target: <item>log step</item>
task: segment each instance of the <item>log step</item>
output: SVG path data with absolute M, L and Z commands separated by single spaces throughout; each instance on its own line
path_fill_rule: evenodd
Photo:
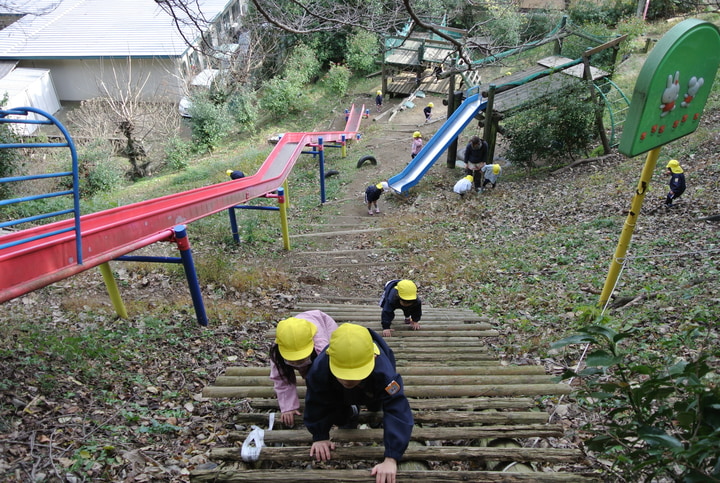
M 518 424 L 516 425 L 502 425 L 467 427 L 443 427 L 427 428 L 415 427 L 412 432 L 411 440 L 420 442 L 433 441 L 450 441 L 504 438 L 538 438 L 559 437 L 563 435 L 563 427 L 553 424 Z M 383 443 L 383 429 L 341 429 L 333 428 L 330 433 L 331 439 L 337 443 L 368 442 Z M 264 444 L 307 445 L 308 452 L 312 441 L 312 436 L 307 430 L 273 430 L 264 432 Z M 234 431 L 228 433 L 227 440 L 231 443 L 244 441 L 247 436 L 247 432 Z
M 566 395 L 571 392 L 570 387 L 565 384 L 505 384 L 438 386 L 405 386 L 404 391 L 408 397 L 456 397 L 523 396 Z M 203 397 L 210 398 L 248 398 L 261 397 L 266 398 L 275 395 L 272 386 L 232 386 L 228 387 L 216 386 L 210 386 L 203 389 Z M 305 386 L 298 386 L 298 397 L 305 398 Z
M 511 375 L 406 375 L 402 377 L 405 387 L 436 385 L 447 386 L 469 385 L 530 384 L 550 384 L 554 382 L 555 377 L 550 375 Z M 217 376 L 214 386 L 227 387 L 272 387 L 272 382 L 269 377 L 257 376 Z M 304 387 L 304 381 L 301 377 L 297 382 L 298 387 Z
M 419 411 L 415 410 L 413 416 L 416 424 L 421 423 L 429 423 L 460 426 L 474 424 L 483 424 L 487 425 L 498 424 L 542 424 L 548 421 L 549 414 L 537 411 Z M 253 424 L 259 426 L 267 425 L 270 413 L 257 413 L 239 413 L 233 415 L 233 423 L 238 424 Z M 359 416 L 359 424 L 377 423 L 382 421 L 382 413 L 372 413 L 363 410 Z M 275 422 L 279 421 L 280 413 L 275 413 Z M 300 428 L 302 424 L 298 424 L 294 429 Z
M 436 365 L 431 367 L 403 367 L 402 376 L 417 375 L 546 375 L 545 368 L 538 366 L 503 366 L 495 364 L 490 366 L 449 367 Z M 226 369 L 225 376 L 262 376 L 269 377 L 270 371 L 268 366 L 255 367 L 231 366 Z
M 559 463 L 578 461 L 584 456 L 579 449 L 527 448 L 460 447 L 452 446 L 413 446 L 406 450 L 403 460 L 411 460 L 450 461 L 471 459 L 478 462 L 505 460 L 509 458 L 514 461 Z M 262 460 L 282 463 L 294 460 L 302 460 L 307 459 L 309 451 L 306 446 L 292 446 L 288 447 L 264 447 L 261 452 Z M 384 448 L 380 446 L 353 446 L 351 447 L 337 447 L 333 454 L 334 458 L 342 460 L 382 460 Z M 216 448 L 210 451 L 212 460 L 237 461 L 242 461 L 241 454 L 238 448 Z
M 530 409 L 537 406 L 532 398 L 514 397 L 487 397 L 471 398 L 467 397 L 465 398 L 408 398 L 411 408 L 416 411 L 425 410 L 442 410 L 465 411 L 492 409 L 504 410 L 509 409 Z M 252 407 L 256 410 L 278 410 L 278 403 L 276 397 L 270 398 L 252 398 Z M 304 401 L 300 400 L 300 411 L 304 406 Z
M 219 470 L 194 470 L 191 474 L 191 481 L 198 482 L 214 482 L 237 483 L 251 482 L 278 483 L 294 482 L 298 483 L 341 482 L 352 483 L 356 482 L 367 483 L 372 481 L 369 477 L 370 470 L 336 470 L 326 469 L 316 470 L 298 469 L 265 471 L 259 470 L 232 469 L 227 471 Z M 595 475 L 575 473 L 516 473 L 493 471 L 405 471 L 399 470 L 397 474 L 397 481 L 420 483 L 439 483 L 464 481 L 478 483 L 491 483 L 495 482 L 512 483 L 532 482 L 537 483 L 546 483 L 565 482 L 569 483 L 586 482 L 602 482 L 601 478 Z

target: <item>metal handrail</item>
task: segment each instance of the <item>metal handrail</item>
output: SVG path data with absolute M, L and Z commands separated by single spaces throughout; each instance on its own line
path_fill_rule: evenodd
M 69 133 L 59 120 L 43 110 L 31 107 L 20 107 L 0 110 L 0 124 L 17 124 L 54 125 L 63 135 L 65 142 L 0 143 L 0 149 L 45 148 L 68 148 L 70 152 L 72 161 L 72 170 L 68 171 L 36 175 L 7 177 L 0 178 L 0 184 L 56 177 L 72 177 L 72 189 L 10 199 L 0 200 L 0 207 L 25 202 L 62 196 L 73 195 L 73 207 L 65 210 L 60 210 L 0 223 L 0 228 L 15 226 L 21 224 L 64 215 L 72 214 L 74 222 L 71 227 L 57 230 L 38 235 L 29 234 L 25 237 L 6 243 L 0 243 L 0 250 L 75 230 L 76 259 L 78 264 L 82 264 L 82 242 L 80 220 L 80 207 L 78 161 L 77 152 L 73 141 Z M 40 119 L 29 118 L 31 114 L 38 115 Z

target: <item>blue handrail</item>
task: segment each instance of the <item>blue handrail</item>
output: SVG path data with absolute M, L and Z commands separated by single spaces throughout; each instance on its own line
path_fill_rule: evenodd
M 72 227 L 56 230 L 37 236 L 29 236 L 7 243 L 0 243 L 0 250 L 75 230 L 76 248 L 76 259 L 78 264 L 82 264 L 82 242 L 80 220 L 80 207 L 78 161 L 77 152 L 73 141 L 69 133 L 62 123 L 50 114 L 42 110 L 30 106 L 0 110 L 0 124 L 18 124 L 53 125 L 61 132 L 66 142 L 0 143 L 0 149 L 43 148 L 68 148 L 70 152 L 72 161 L 72 171 L 25 176 L 17 176 L 0 178 L 0 184 L 46 178 L 72 176 L 72 190 L 60 191 L 10 199 L 0 200 L 0 207 L 23 202 L 68 195 L 73 195 L 73 208 L 65 210 L 51 212 L 0 223 L 0 227 L 7 227 L 68 214 L 73 214 L 74 223 Z M 40 119 L 31 118 L 30 115 L 39 115 Z

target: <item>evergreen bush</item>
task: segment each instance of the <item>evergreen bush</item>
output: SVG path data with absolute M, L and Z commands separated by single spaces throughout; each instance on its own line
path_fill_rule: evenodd
M 346 94 L 351 76 L 351 71 L 347 66 L 335 63 L 331 63 L 330 69 L 324 77 L 323 79 L 323 83 L 327 91 L 332 95 L 340 97 Z
M 18 149 L 0 149 L 0 178 L 13 176 L 17 167 L 20 155 Z M 5 123 L 0 126 L 0 143 L 10 144 L 18 142 L 18 137 Z M 12 190 L 9 183 L 0 184 L 0 198 L 3 199 L 9 198 Z
M 283 77 L 296 83 L 302 85 L 315 81 L 319 76 L 322 67 L 322 63 L 316 51 L 306 44 L 302 43 L 294 47 L 291 54 L 285 63 L 283 70 Z
M 538 160 L 556 160 L 574 159 L 576 155 L 587 153 L 597 138 L 597 131 L 595 121 L 595 109 L 600 107 L 588 100 L 588 91 L 586 86 L 583 84 L 577 87 L 565 89 L 543 100 L 541 104 L 518 115 L 509 117 L 505 123 L 506 135 L 510 141 L 506 155 L 515 164 L 530 169 L 536 167 Z M 548 164 L 558 164 L 552 161 Z
M 345 59 L 349 68 L 354 72 L 361 74 L 366 74 L 371 72 L 376 68 L 376 64 L 378 60 L 380 43 L 376 34 L 363 30 L 359 30 L 347 37 L 347 43 Z
M 553 344 L 557 348 L 573 344 L 590 344 L 591 350 L 587 356 L 585 368 L 577 372 L 568 370 L 564 378 L 579 377 L 584 384 L 579 393 L 579 400 L 596 419 L 583 428 L 593 436 L 585 443 L 589 449 L 598 453 L 601 461 L 613 462 L 611 469 L 624 481 L 676 481 L 695 482 L 718 481 L 720 477 L 720 388 L 713 368 L 720 354 L 711 321 L 701 320 L 681 334 L 669 336 L 665 344 L 684 347 L 686 356 L 678 357 L 676 347 L 666 353 L 643 350 L 643 337 L 635 328 L 619 331 L 611 330 L 608 317 L 593 315 L 592 308 L 584 314 L 595 323 L 580 329 L 579 333 Z
M 192 117 L 189 119 L 192 133 L 192 139 L 197 152 L 213 151 L 230 131 L 233 124 L 232 118 L 228 112 L 226 105 L 222 104 L 218 105 L 211 101 L 206 95 L 201 94 L 192 95 L 192 104 L 190 108 L 190 113 Z
M 303 95 L 303 86 L 295 81 L 283 78 L 276 77 L 265 83 L 263 87 L 263 95 L 260 101 L 260 107 L 273 118 L 279 118 L 290 112 L 295 113 L 300 112 L 306 108 L 311 100 L 308 97 Z
M 228 108 L 230 113 L 242 131 L 250 132 L 254 132 L 258 117 L 258 113 L 257 100 L 254 92 L 249 87 L 243 86 L 229 98 Z

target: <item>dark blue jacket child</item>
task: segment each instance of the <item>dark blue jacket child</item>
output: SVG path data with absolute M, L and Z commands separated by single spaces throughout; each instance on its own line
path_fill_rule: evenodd
M 405 317 L 405 322 L 412 325 L 415 330 L 419 329 L 419 323 L 422 316 L 422 302 L 417 296 L 417 288 L 414 282 L 407 280 L 392 280 L 386 283 L 382 297 L 379 304 L 382 309 L 381 316 L 381 325 L 384 332 L 389 330 L 395 315 L 395 310 L 401 308 Z
M 669 191 L 666 197 L 665 205 L 669 207 L 672 206 L 673 200 L 677 199 L 684 193 L 686 186 L 685 176 L 682 168 L 677 160 L 670 160 L 666 167 L 666 173 L 670 176 L 669 187 Z
M 363 405 L 374 411 L 383 410 L 383 420 L 385 457 L 400 461 L 409 443 L 414 422 L 411 409 L 405 395 L 402 377 L 396 372 L 396 364 L 393 352 L 378 333 L 356 324 L 344 323 L 333 333 L 328 346 L 318 355 L 306 377 L 307 388 L 305 401 L 304 422 L 315 442 L 329 441 L 332 425 L 343 426 L 351 422 L 358 406 Z

